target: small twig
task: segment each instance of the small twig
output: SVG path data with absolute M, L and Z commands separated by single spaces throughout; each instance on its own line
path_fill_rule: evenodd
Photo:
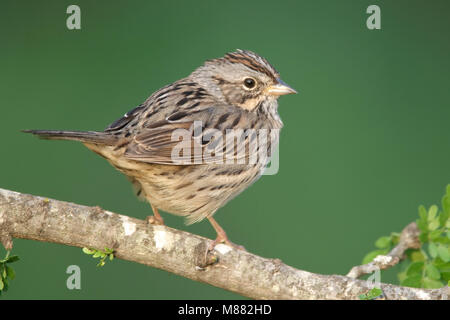
M 347 275 L 347 277 L 356 279 L 365 274 L 370 274 L 376 270 L 382 270 L 387 269 L 394 266 L 404 259 L 404 254 L 407 249 L 417 249 L 421 247 L 421 244 L 419 240 L 419 234 L 420 232 L 415 222 L 412 222 L 404 228 L 400 236 L 399 243 L 386 255 L 379 255 L 371 262 L 366 264 L 353 267 Z

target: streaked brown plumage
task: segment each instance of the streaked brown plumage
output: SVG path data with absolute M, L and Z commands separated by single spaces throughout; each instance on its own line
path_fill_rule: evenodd
M 228 129 L 255 129 L 256 135 L 248 135 L 238 148 L 248 146 L 253 141 L 259 141 L 261 129 L 272 130 L 275 134 L 273 143 L 278 143 L 278 131 L 283 126 L 277 111 L 277 98 L 282 95 L 296 92 L 279 79 L 279 74 L 265 59 L 250 51 L 240 50 L 227 54 L 222 58 L 209 60 L 187 77 L 156 91 L 144 103 L 130 111 L 109 126 L 102 132 L 88 132 L 44 130 L 26 130 L 45 139 L 80 140 L 90 149 L 105 158 L 116 168 L 127 176 L 135 186 L 138 196 L 150 202 L 155 216 L 149 220 L 153 223 L 164 223 L 157 209 L 178 215 L 187 217 L 187 222 L 192 223 L 208 218 L 219 235 L 215 242 L 229 242 L 223 230 L 212 217 L 216 211 L 258 179 L 267 163 L 267 159 L 252 164 L 249 160 L 249 153 L 246 153 L 244 163 L 216 163 L 213 156 L 226 145 L 225 140 L 206 139 L 206 133 L 213 128 L 225 136 Z M 201 150 L 201 159 L 195 153 L 183 155 L 183 160 L 189 162 L 175 163 L 172 153 L 180 141 L 173 138 L 174 132 L 181 129 L 192 133 L 185 143 L 197 147 Z M 195 124 L 201 121 L 201 135 L 196 137 Z M 236 150 L 231 149 L 235 159 L 243 158 Z

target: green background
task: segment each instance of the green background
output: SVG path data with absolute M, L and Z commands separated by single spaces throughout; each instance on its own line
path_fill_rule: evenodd
M 267 58 L 300 94 L 280 98 L 280 112 L 284 125 L 280 145 L 280 169 L 277 175 L 264 177 L 217 213 L 216 217 L 233 241 L 264 257 L 279 258 L 288 265 L 316 273 L 345 274 L 369 252 L 378 237 L 401 229 L 417 217 L 417 205 L 438 203 L 450 178 L 450 62 L 449 19 L 450 5 L 448 1 L 63 1 L 1 1 L 0 8 L 0 107 L 1 126 L 0 187 L 87 205 L 98 205 L 106 209 L 142 219 L 151 212 L 148 205 L 136 199 L 127 180 L 104 160 L 77 143 L 42 141 L 18 131 L 22 129 L 61 129 L 100 130 L 141 102 L 155 90 L 188 74 L 206 59 L 217 57 L 237 48 L 252 50 Z M 116 260 L 102 268 L 95 268 L 96 262 L 78 248 L 16 239 L 13 252 L 22 258 L 14 265 L 17 275 L 4 299 L 17 298 L 89 299 L 93 298 L 158 299 L 218 299 L 241 298 L 235 294 L 142 265 Z M 212 238 L 216 235 L 207 221 L 186 227 L 181 218 L 162 213 L 169 226 Z M 381 7 L 381 30 L 367 30 L 365 10 L 372 3 Z M 77 3 L 81 8 L 81 30 L 66 29 L 66 7 Z M 68 291 L 66 267 L 73 264 L 81 266 L 81 290 Z M 382 282 L 396 282 L 396 269 L 382 274 Z

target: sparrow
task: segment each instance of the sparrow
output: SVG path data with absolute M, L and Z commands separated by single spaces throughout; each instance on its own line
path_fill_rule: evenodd
M 146 219 L 152 224 L 165 224 L 158 210 L 185 217 L 188 225 L 208 218 L 218 236 L 210 247 L 222 242 L 235 247 L 213 216 L 216 211 L 251 185 L 261 176 L 279 139 L 279 132 L 283 125 L 278 112 L 278 98 L 283 95 L 298 93 L 281 79 L 278 72 L 266 59 L 251 51 L 237 50 L 219 58 L 208 60 L 186 77 L 156 91 L 142 103 L 111 124 L 104 131 L 28 130 L 23 130 L 45 139 L 79 141 L 91 150 L 104 158 L 131 181 L 138 197 L 149 202 L 154 214 Z M 232 139 L 227 138 L 232 133 Z

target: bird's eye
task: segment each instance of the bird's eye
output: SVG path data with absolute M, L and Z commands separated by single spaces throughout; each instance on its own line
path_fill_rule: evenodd
M 244 85 L 247 89 L 251 89 L 255 88 L 256 84 L 256 83 L 255 79 L 251 78 L 245 78 L 244 81 Z

